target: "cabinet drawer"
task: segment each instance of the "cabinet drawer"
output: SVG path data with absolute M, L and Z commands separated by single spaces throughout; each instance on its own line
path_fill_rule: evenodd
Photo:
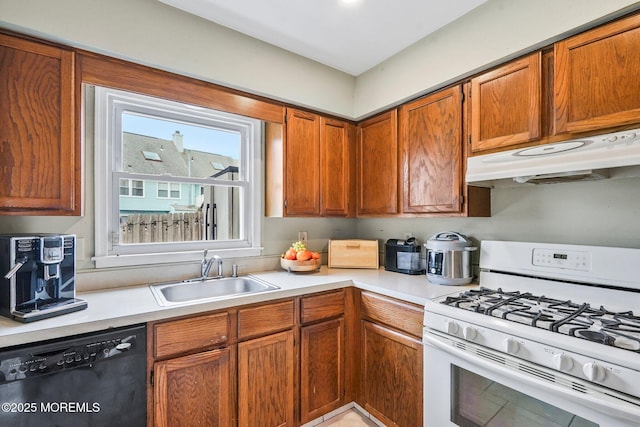
M 301 300 L 301 323 L 305 324 L 311 322 L 340 315 L 344 313 L 344 290 L 340 290 L 334 292 L 304 297 Z
M 228 339 L 228 333 L 229 317 L 228 313 L 224 312 L 162 323 L 153 325 L 154 345 L 154 358 L 159 359 L 174 355 L 187 353 L 225 343 Z
M 362 316 L 387 325 L 417 337 L 421 337 L 422 333 L 424 313 L 424 307 L 397 300 L 377 294 L 366 292 L 362 292 L 361 297 L 361 308 Z
M 283 302 L 264 305 L 242 309 L 238 310 L 238 339 L 243 339 L 267 334 L 292 327 L 294 322 L 294 307 L 293 300 L 289 300 Z

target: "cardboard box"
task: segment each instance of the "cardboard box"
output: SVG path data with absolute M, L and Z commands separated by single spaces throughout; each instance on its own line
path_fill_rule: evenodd
M 375 269 L 379 269 L 379 253 L 377 240 L 363 240 L 356 239 L 352 240 L 329 240 L 328 249 L 328 268 L 352 268 Z

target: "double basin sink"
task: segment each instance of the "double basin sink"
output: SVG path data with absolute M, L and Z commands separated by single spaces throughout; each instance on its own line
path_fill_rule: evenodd
M 279 287 L 247 276 L 240 277 L 213 278 L 203 279 L 196 279 L 177 282 L 150 285 L 150 288 L 159 305 L 164 306 L 182 305 L 193 303 L 208 302 L 257 293 L 280 289 Z

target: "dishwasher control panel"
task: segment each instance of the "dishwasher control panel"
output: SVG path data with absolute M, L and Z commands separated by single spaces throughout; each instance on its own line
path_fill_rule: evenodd
M 126 331 L 116 333 L 108 333 L 100 336 L 88 337 L 76 340 L 71 339 L 48 344 L 36 345 L 28 347 L 21 347 L 6 351 L 0 351 L 0 384 L 14 381 L 27 379 L 82 367 L 90 367 L 94 364 L 107 359 L 111 359 L 132 352 L 139 345 L 145 347 L 143 336 L 138 342 L 137 334 Z

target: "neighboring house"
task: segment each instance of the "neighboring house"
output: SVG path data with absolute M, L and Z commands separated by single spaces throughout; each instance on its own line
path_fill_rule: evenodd
M 123 221 L 129 214 L 160 214 L 190 212 L 202 212 L 210 239 L 229 239 L 238 234 L 238 192 L 236 188 L 204 186 L 198 184 L 174 182 L 171 177 L 195 177 L 199 178 L 214 177 L 224 180 L 235 180 L 238 170 L 237 159 L 227 156 L 195 150 L 183 149 L 183 135 L 176 131 L 171 141 L 127 132 L 123 133 L 123 169 L 129 172 L 158 175 L 166 175 L 166 179 L 152 180 L 120 179 L 120 216 Z

